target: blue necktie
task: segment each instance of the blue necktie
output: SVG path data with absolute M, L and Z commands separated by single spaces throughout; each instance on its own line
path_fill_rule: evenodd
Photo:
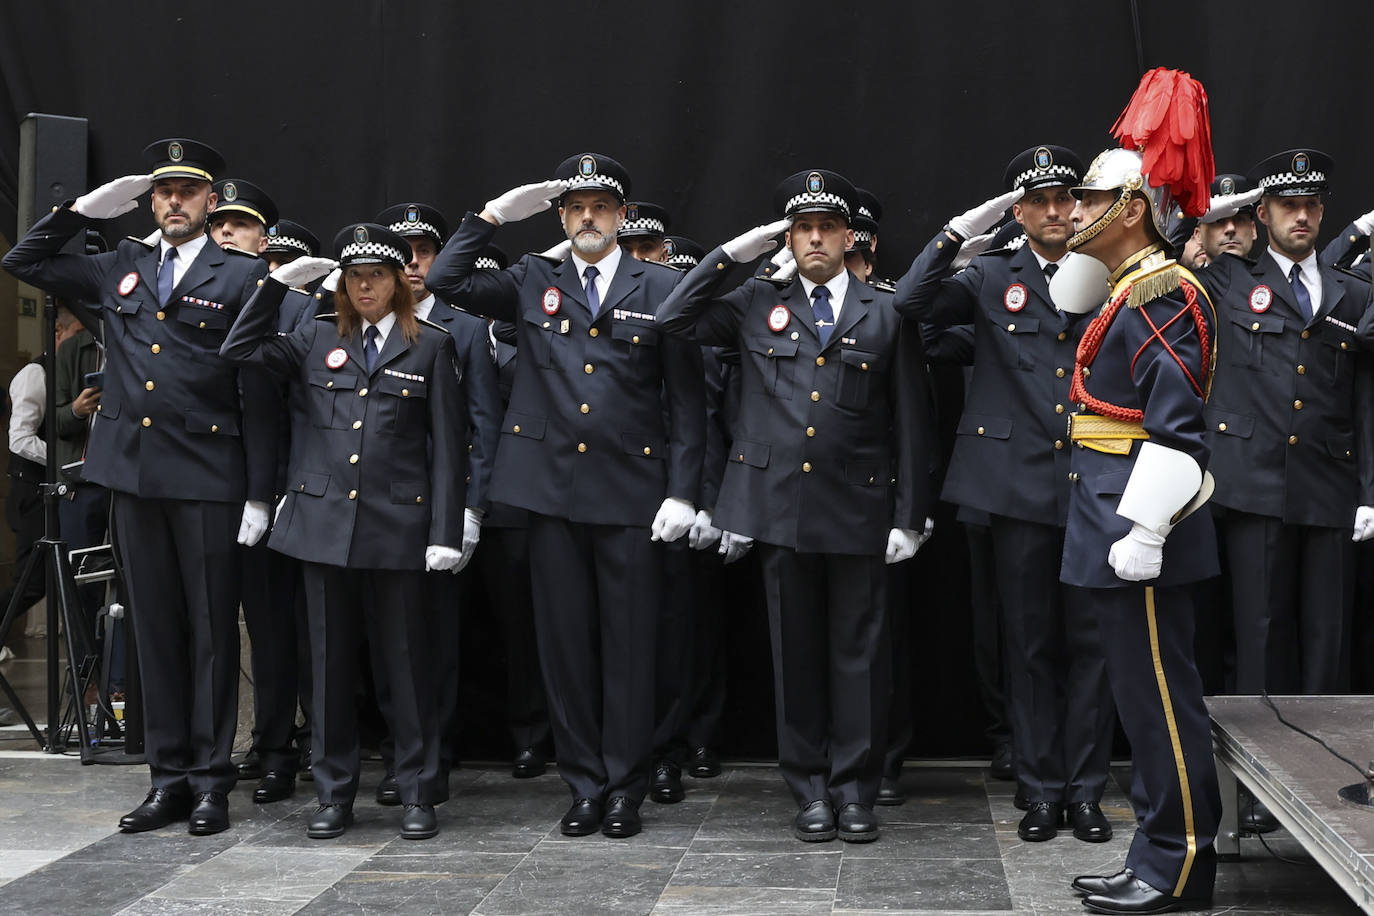
M 366 371 L 370 374 L 375 366 L 379 353 L 377 342 L 379 331 L 375 325 L 368 327 L 365 331 L 365 339 L 364 354 Z
M 174 285 L 174 265 L 178 250 L 174 247 L 169 247 L 160 266 L 157 277 L 159 302 L 165 305 L 170 299 Z
M 595 281 L 600 272 L 593 266 L 588 266 L 584 272 L 585 292 L 588 306 L 594 320 L 599 317 L 600 305 L 600 300 Z
M 830 295 L 827 287 L 823 285 L 817 285 L 813 290 L 811 294 L 813 298 L 813 313 L 821 346 L 824 347 L 827 343 L 834 325 L 834 315 L 830 299 Z
M 1310 319 L 1313 315 L 1312 303 L 1310 294 L 1301 278 L 1301 270 L 1300 265 L 1294 264 L 1290 273 L 1289 279 L 1294 291 L 1295 296 L 1304 317 Z

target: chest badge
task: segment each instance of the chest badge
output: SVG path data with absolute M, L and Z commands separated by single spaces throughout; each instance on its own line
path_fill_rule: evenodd
M 542 299 L 542 306 L 543 310 L 546 314 L 551 316 L 556 314 L 560 311 L 561 305 L 561 293 L 556 287 L 550 287 L 545 290 Z
M 1248 303 L 1251 310 L 1256 313 L 1264 313 L 1269 309 L 1272 303 L 1273 295 L 1271 288 L 1266 285 L 1258 285 L 1253 289 L 1249 295 Z
M 326 366 L 332 370 L 337 370 L 343 367 L 347 363 L 349 358 L 347 353 L 342 347 L 337 347 L 329 352 L 325 358 Z
M 1014 283 L 1005 290 L 1003 299 L 1005 308 L 1009 311 L 1014 313 L 1020 311 L 1024 308 L 1027 301 L 1028 294 L 1026 286 L 1020 283 Z
M 127 296 L 136 288 L 138 281 L 138 275 L 136 271 L 131 271 L 122 278 L 117 287 L 118 293 L 122 296 Z
M 770 312 L 768 319 L 768 326 L 774 333 L 781 332 L 787 327 L 790 322 L 791 314 L 787 307 L 781 304 L 774 307 Z

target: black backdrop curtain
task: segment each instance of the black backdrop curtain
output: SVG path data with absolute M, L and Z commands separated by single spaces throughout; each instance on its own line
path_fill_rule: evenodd
M 1222 171 L 1243 171 L 1271 152 L 1307 144 L 1332 153 L 1338 165 L 1323 238 L 1374 206 L 1368 64 L 1374 5 L 1344 2 L 1018 2 L 848 4 L 815 2 L 579 3 L 475 3 L 450 0 L 345 0 L 328 3 L 105 3 L 47 0 L 0 5 L 0 234 L 16 238 L 18 121 L 30 111 L 88 117 L 91 184 L 145 169 L 138 151 L 152 139 L 179 134 L 206 140 L 225 153 L 230 173 L 263 185 L 286 215 L 330 239 L 336 227 L 408 198 L 433 202 L 456 220 L 509 186 L 546 177 L 562 158 L 589 148 L 615 156 L 631 171 L 635 196 L 667 205 L 677 231 L 709 246 L 773 217 L 769 205 L 776 180 L 800 168 L 831 167 L 876 192 L 885 205 L 879 273 L 897 277 L 920 246 L 948 217 L 1000 191 L 1003 168 L 1015 151 L 1042 143 L 1068 144 L 1087 160 L 1111 143 L 1107 132 L 1146 66 L 1189 70 L 1209 89 L 1217 164 Z M 912 656 L 918 697 L 917 754 L 971 753 L 982 749 L 969 652 L 966 573 L 956 526 L 945 516 L 941 535 L 917 557 Z M 745 570 L 734 573 L 730 743 L 739 751 L 766 754 L 771 749 L 767 651 L 757 595 Z M 505 753 L 489 708 L 500 699 L 479 664 L 469 676 L 477 748 Z M 553 216 L 504 228 L 496 240 L 514 256 L 561 238 Z M 144 209 L 105 227 L 108 236 L 148 233 L 152 222 Z

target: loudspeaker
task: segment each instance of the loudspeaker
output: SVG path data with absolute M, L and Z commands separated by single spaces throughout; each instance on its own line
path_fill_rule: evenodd
M 22 121 L 20 127 L 20 152 L 18 216 L 18 234 L 21 238 L 36 221 L 64 202 L 87 191 L 87 151 L 88 121 L 84 118 L 34 113 L 29 113 Z M 75 253 L 84 252 L 84 236 L 78 233 L 63 250 Z

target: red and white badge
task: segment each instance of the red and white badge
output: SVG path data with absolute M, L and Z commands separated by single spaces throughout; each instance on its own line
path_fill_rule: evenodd
M 138 281 L 138 275 L 136 271 L 131 271 L 122 278 L 118 285 L 117 290 L 121 296 L 127 296 L 136 288 Z
M 550 287 L 545 290 L 542 299 L 542 307 L 545 313 L 551 316 L 557 314 L 561 307 L 561 293 L 556 287 Z
M 1262 313 L 1267 311 L 1270 307 L 1272 303 L 1273 295 L 1271 288 L 1266 285 L 1260 285 L 1253 288 L 1249 296 L 1248 303 L 1251 310 L 1256 313 Z
M 1004 293 L 1004 305 L 1007 310 L 1014 313 L 1023 309 L 1027 301 L 1028 292 L 1026 286 L 1020 283 L 1014 283 L 1008 287 Z
M 777 305 L 770 312 L 768 319 L 768 326 L 774 332 L 781 332 L 787 327 L 790 322 L 791 314 L 785 305 Z
M 347 353 L 343 348 L 339 347 L 332 350 L 326 355 L 325 362 L 328 368 L 335 370 L 339 369 L 347 363 L 349 358 Z

